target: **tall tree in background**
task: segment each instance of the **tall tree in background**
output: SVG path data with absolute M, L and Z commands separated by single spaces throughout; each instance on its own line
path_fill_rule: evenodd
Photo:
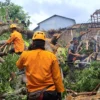
M 5 2 L 0 2 L 0 20 L 3 20 L 5 22 L 11 20 L 13 21 L 18 20 L 21 22 L 22 22 L 22 24 L 26 25 L 24 26 L 29 26 L 30 22 L 29 24 L 29 18 L 31 17 L 29 17 L 27 12 L 26 14 L 22 7 L 13 3 L 9 0 L 5 0 Z

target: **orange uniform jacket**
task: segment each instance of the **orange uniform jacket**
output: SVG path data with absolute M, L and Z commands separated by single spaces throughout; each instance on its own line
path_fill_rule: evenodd
M 52 53 L 51 52 L 39 49 L 36 50 L 28 51 L 24 51 L 20 57 L 16 64 L 17 65 L 19 69 L 23 69 L 24 68 L 26 69 L 27 85 L 28 91 L 31 92 L 38 90 L 44 89 L 46 87 L 52 84 L 54 84 L 54 86 L 50 87 L 48 90 L 54 91 L 52 90 L 57 90 L 57 92 L 62 92 L 64 91 L 64 87 L 62 81 L 60 70 L 58 63 L 58 62 L 55 55 Z
M 24 43 L 21 33 L 20 33 L 16 31 L 15 30 L 12 34 L 11 32 L 11 35 L 9 39 L 7 41 L 8 44 L 13 43 L 14 44 L 14 48 L 15 52 L 20 52 L 24 51 Z

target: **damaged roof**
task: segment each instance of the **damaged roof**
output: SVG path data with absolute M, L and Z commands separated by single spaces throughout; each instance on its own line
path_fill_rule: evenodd
M 63 16 L 57 15 L 56 14 L 44 20 L 39 23 L 38 24 L 38 25 L 48 20 L 49 19 L 53 18 L 51 17 L 57 17 L 55 16 L 61 17 L 65 19 L 67 19 L 75 21 L 74 19 L 68 18 Z

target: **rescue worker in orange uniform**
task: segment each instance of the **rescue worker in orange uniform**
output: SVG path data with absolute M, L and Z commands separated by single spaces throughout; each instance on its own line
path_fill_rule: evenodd
M 14 53 L 14 52 L 18 54 L 22 53 L 24 50 L 24 41 L 22 37 L 21 32 L 20 34 L 17 30 L 17 28 L 16 24 L 12 24 L 11 26 L 10 24 L 10 29 L 11 33 L 10 38 L 9 38 L 4 46 L 9 44 L 13 43 L 13 47 L 15 48 L 13 48 L 8 52 L 10 53 Z
M 19 59 L 16 63 L 17 67 L 20 69 L 21 69 L 25 68 L 26 78 L 27 76 L 27 81 L 26 85 L 28 90 L 28 99 L 26 100 L 57 100 L 61 100 L 61 93 L 64 92 L 64 86 L 62 80 L 59 66 L 56 56 L 52 53 L 48 51 L 46 51 L 44 45 L 45 47 L 45 41 L 46 37 L 44 32 L 38 31 L 36 32 L 35 32 L 32 39 L 33 39 L 33 50 L 29 51 L 24 51 L 21 55 Z M 42 99 L 34 99 L 34 97 L 34 95 L 32 99 L 29 98 L 30 94 L 37 92 L 35 91 L 40 91 L 46 89 L 44 88 L 49 87 L 44 93 L 43 91 Z M 51 87 L 48 86 L 52 85 L 51 86 Z M 58 98 L 59 96 L 59 99 Z

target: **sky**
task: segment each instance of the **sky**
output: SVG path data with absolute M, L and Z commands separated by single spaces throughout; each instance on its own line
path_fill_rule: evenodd
M 46 19 L 55 14 L 58 15 L 63 16 L 69 18 L 75 19 L 76 21 L 76 23 L 84 23 L 89 21 L 90 17 L 90 15 L 92 15 L 95 10 L 100 9 L 100 0 L 11 0 L 11 2 L 12 2 L 19 5 L 23 7 L 23 10 L 28 13 L 31 16 L 30 21 L 33 23 L 30 25 L 30 29 L 33 29 L 38 25 L 36 24 Z M 0 1 L 4 1 L 5 0 L 0 0 Z

